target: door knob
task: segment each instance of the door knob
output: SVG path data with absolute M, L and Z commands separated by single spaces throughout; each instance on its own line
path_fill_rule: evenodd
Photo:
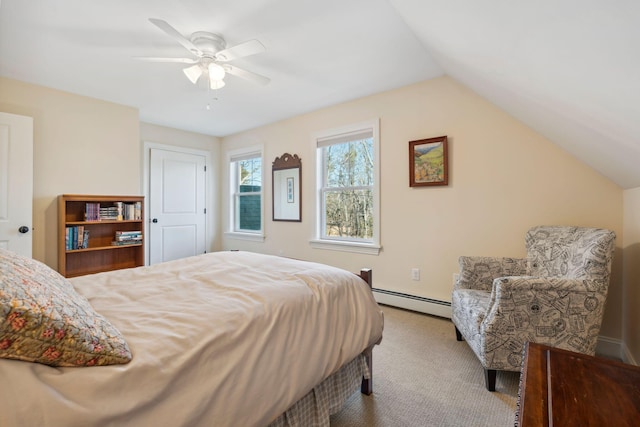
M 18 229 L 19 232 L 25 234 L 23 233 L 27 233 L 29 231 L 29 227 L 25 226 L 20 226 Z
M 157 218 L 153 218 L 152 221 L 152 223 L 158 223 L 158 219 Z

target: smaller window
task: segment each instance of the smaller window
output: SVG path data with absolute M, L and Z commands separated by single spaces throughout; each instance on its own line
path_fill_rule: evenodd
M 263 164 L 261 151 L 250 150 L 231 154 L 230 159 L 230 233 L 241 233 L 262 234 L 263 226 Z

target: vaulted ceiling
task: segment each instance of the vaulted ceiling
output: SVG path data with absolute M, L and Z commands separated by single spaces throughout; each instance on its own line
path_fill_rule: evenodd
M 0 0 L 0 76 L 11 78 L 139 108 L 142 121 L 213 135 L 223 136 L 338 103 L 444 75 L 456 79 L 625 188 L 640 187 L 640 2 L 629 0 L 540 0 L 536 1 L 474 0 L 149 0 L 126 1 L 68 0 Z M 190 52 L 149 21 L 149 17 L 165 20 L 187 38 L 196 30 L 222 34 L 230 47 L 257 38 L 266 48 L 266 52 L 234 60 L 230 64 L 271 78 L 269 85 L 261 86 L 233 75 L 225 77 L 226 87 L 214 91 L 201 84 L 194 85 L 181 73 L 186 64 L 136 61 L 135 56 L 190 57 Z

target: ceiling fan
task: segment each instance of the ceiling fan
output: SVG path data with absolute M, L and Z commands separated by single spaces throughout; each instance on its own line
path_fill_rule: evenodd
M 264 86 L 270 82 L 269 78 L 237 67 L 227 62 L 235 59 L 263 52 L 267 49 L 257 40 L 250 40 L 228 48 L 226 42 L 222 35 L 208 32 L 200 31 L 193 33 L 188 39 L 164 20 L 151 18 L 148 20 L 191 52 L 192 58 L 135 57 L 136 59 L 153 62 L 164 62 L 188 64 L 192 65 L 183 69 L 184 73 L 193 84 L 197 84 L 201 78 L 206 78 L 210 88 L 215 90 L 225 86 L 224 77 L 228 73 Z

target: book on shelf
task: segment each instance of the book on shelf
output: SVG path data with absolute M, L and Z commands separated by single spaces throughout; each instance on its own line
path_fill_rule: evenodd
M 140 202 L 135 202 L 134 205 L 134 219 L 137 220 L 142 220 L 142 203 Z
M 116 211 L 117 213 L 116 218 L 118 221 L 122 221 L 124 218 L 124 203 L 122 202 L 114 202 L 115 208 L 116 206 Z
M 143 242 L 140 240 L 133 240 L 119 241 L 115 241 L 115 240 L 110 243 L 114 246 L 120 246 L 135 245 L 139 245 Z
M 99 203 L 87 202 L 85 208 L 84 221 L 113 221 L 142 220 L 142 202 L 128 203 L 118 201 L 102 205 Z
M 134 203 L 128 203 L 124 204 L 123 209 L 123 220 L 141 220 L 141 202 L 136 202 Z
M 138 230 L 133 230 L 135 231 L 116 231 L 114 235 L 118 238 L 134 238 L 138 237 L 141 238 L 142 236 L 142 231 Z
M 122 246 L 127 245 L 132 245 L 141 244 L 143 238 L 141 230 L 135 230 L 133 231 L 116 231 L 114 236 L 114 240 L 112 241 L 112 245 Z
M 83 244 L 82 249 L 84 249 L 88 248 L 89 236 L 89 232 L 88 230 L 84 230 L 83 235 Z
M 65 234 L 65 246 L 66 250 L 71 250 L 84 249 L 88 248 L 89 236 L 89 230 L 85 230 L 83 226 L 70 226 L 66 227 Z
M 100 219 L 100 205 L 99 203 L 87 202 L 85 205 L 85 221 L 99 221 Z
M 84 226 L 80 226 L 82 225 L 76 227 L 76 240 L 75 245 L 76 243 L 75 249 L 82 249 L 84 244 L 83 240 L 84 238 Z
M 88 202 L 85 205 L 85 221 L 113 221 L 122 220 L 122 213 L 123 209 L 122 202 L 115 202 L 114 204 L 102 205 L 100 203 Z
M 99 217 L 101 221 L 117 221 L 119 213 L 118 208 L 117 206 L 101 206 L 99 210 Z
M 115 231 L 114 241 L 119 242 L 142 242 L 142 231 Z

